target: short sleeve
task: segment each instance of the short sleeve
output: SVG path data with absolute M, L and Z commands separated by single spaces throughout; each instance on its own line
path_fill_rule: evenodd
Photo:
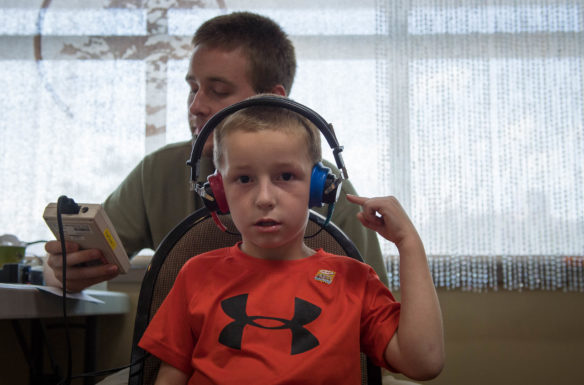
M 187 289 L 184 268 L 179 273 L 175 282 L 171 290 L 152 319 L 138 345 L 163 361 L 180 370 L 189 376 L 193 373 L 191 362 L 192 353 L 196 342 L 189 323 L 190 318 L 188 314 L 189 295 Z
M 365 287 L 361 317 L 361 349 L 365 353 L 374 361 L 376 365 L 389 368 L 384 358 L 384 354 L 387 346 L 397 329 L 399 323 L 400 313 L 400 303 L 396 302 L 391 292 L 381 282 L 373 270 L 369 268 Z

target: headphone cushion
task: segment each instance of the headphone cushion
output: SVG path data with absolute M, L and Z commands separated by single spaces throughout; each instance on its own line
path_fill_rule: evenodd
M 229 213 L 229 209 L 225 194 L 221 175 L 217 170 L 214 174 L 210 175 L 207 179 L 209 183 L 211 190 L 212 190 L 212 194 L 217 204 L 218 211 L 222 214 L 226 214 Z
M 312 169 L 310 187 L 309 208 L 316 207 L 323 207 L 323 197 L 326 186 L 327 177 L 331 172 L 330 168 L 325 167 L 321 162 L 317 162 Z

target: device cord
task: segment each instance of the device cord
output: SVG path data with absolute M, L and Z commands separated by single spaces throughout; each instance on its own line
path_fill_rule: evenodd
M 60 243 L 61 243 L 62 257 L 62 316 L 65 330 L 67 354 L 67 364 L 66 375 L 57 385 L 70 385 L 72 380 L 77 378 L 101 376 L 110 374 L 142 362 L 145 358 L 149 356 L 149 353 L 145 353 L 142 357 L 138 358 L 136 361 L 124 366 L 105 370 L 72 375 L 72 352 L 68 313 L 67 308 L 67 271 L 66 266 L 67 254 L 64 230 L 62 219 L 62 214 L 78 214 L 81 208 L 74 200 L 62 195 L 57 202 L 57 219 Z
M 135 361 L 129 364 L 120 367 L 103 370 L 99 371 L 77 374 L 72 376 L 72 379 L 101 376 L 106 376 L 114 373 L 126 368 L 128 368 L 138 364 L 144 361 L 151 354 L 147 352 Z
M 71 383 L 72 373 L 72 354 L 71 343 L 67 310 L 67 281 L 66 256 L 67 252 L 63 226 L 62 221 L 62 215 L 63 211 L 67 212 L 74 211 L 71 206 L 76 203 L 65 196 L 61 196 L 58 200 L 57 205 L 57 220 L 62 253 L 62 304 L 63 320 L 65 329 L 67 356 L 67 369 L 66 374 L 59 384 L 68 385 Z

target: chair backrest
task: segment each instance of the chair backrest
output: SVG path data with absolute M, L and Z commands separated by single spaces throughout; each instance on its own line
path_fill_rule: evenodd
M 160 362 L 155 356 L 148 356 L 144 359 L 145 352 L 137 345 L 148 324 L 170 290 L 179 271 L 186 261 L 196 255 L 212 250 L 233 245 L 241 239 L 228 215 L 221 216 L 221 220 L 234 234 L 225 233 L 218 229 L 207 209 L 203 207 L 187 217 L 169 233 L 161 243 L 155 253 L 144 277 L 140 292 L 134 329 L 132 352 L 131 362 L 139 362 L 130 369 L 129 385 L 150 385 L 154 383 Z M 338 227 L 331 223 L 322 228 L 326 218 L 311 210 L 310 217 L 305 236 L 305 243 L 312 248 L 322 248 L 326 251 L 334 254 L 347 256 L 363 261 L 359 252 L 352 242 Z M 381 373 L 380 369 L 361 353 L 362 384 L 381 384 Z

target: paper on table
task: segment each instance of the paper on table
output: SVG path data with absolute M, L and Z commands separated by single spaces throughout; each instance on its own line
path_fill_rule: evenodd
M 24 284 L 14 284 L 0 283 L 0 288 L 3 287 L 12 289 L 25 290 L 30 290 L 37 289 L 55 295 L 62 297 L 63 292 L 61 289 L 49 286 L 45 286 Z M 67 293 L 66 297 L 68 298 L 87 301 L 90 302 L 104 304 L 105 302 L 97 298 L 91 296 L 83 292 L 78 293 Z
M 68 298 L 87 301 L 90 302 L 99 303 L 104 304 L 105 302 L 99 299 L 86 294 L 83 291 L 78 293 L 67 293 L 66 296 Z M 38 289 L 58 296 L 62 296 L 63 292 L 61 289 L 53 287 L 47 286 L 37 286 Z

